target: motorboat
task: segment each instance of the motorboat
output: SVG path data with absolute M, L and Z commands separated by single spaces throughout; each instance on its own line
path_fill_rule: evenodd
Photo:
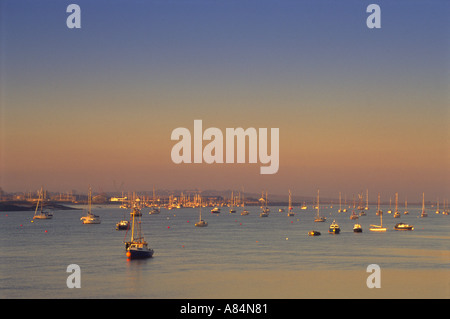
M 353 228 L 353 232 L 357 233 L 361 233 L 362 232 L 362 228 L 360 224 L 355 224 Z
M 129 226 L 129 221 L 127 220 L 123 220 L 119 221 L 116 225 L 116 230 L 128 230 Z
M 308 236 L 319 236 L 322 234 L 318 231 L 312 230 L 308 232 Z
M 397 223 L 394 227 L 395 230 L 414 230 L 414 226 L 408 224 L 402 223 Z
M 334 219 L 333 221 L 329 228 L 328 232 L 331 234 L 339 234 L 340 232 L 340 228 L 339 226 L 335 221 Z

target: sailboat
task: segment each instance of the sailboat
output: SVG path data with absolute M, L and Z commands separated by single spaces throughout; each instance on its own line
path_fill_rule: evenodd
M 445 215 L 449 215 L 448 203 L 448 199 L 446 200 L 444 200 L 444 206 L 442 214 Z
M 294 214 L 292 205 L 291 196 L 291 192 L 289 189 L 289 200 L 288 211 L 287 216 L 291 216 L 289 217 L 295 216 L 295 212 Z
M 132 222 L 131 233 L 130 241 L 124 242 L 125 244 L 126 256 L 130 259 L 136 259 L 149 258 L 153 256 L 154 250 L 148 247 L 148 243 L 146 242 L 142 233 L 141 226 L 141 215 L 131 213 Z
M 232 190 L 231 196 L 231 200 L 230 204 L 231 206 L 229 212 L 230 213 L 236 213 L 236 210 L 234 208 L 234 199 L 233 192 Z
M 407 207 L 407 196 L 405 199 L 405 208 L 404 215 L 410 214 L 409 213 Z
M 435 213 L 438 214 L 440 214 L 439 203 L 439 197 L 437 200 L 437 209 Z
M 200 198 L 199 213 L 199 221 L 196 223 L 195 224 L 196 227 L 204 227 L 208 226 L 208 223 L 206 221 L 202 220 L 202 215 L 201 211 L 202 207 L 201 203 L 201 199 Z
M 43 188 L 41 187 L 39 194 L 38 200 L 36 206 L 35 212 L 33 218 L 34 219 L 52 219 L 53 215 L 52 213 L 47 212 L 43 210 L 44 200 L 43 192 Z
M 372 226 L 368 229 L 371 231 L 380 232 L 386 232 L 387 229 L 385 228 L 383 228 L 382 221 L 382 217 L 383 213 L 379 208 L 379 193 L 378 196 L 378 212 L 377 212 L 380 217 L 380 225 L 369 225 Z
M 392 198 L 390 196 L 390 200 L 389 211 L 388 209 L 387 213 L 390 214 L 392 213 L 391 206 Z
M 358 194 L 359 199 L 359 203 L 358 208 L 360 211 L 359 216 L 364 216 L 367 214 L 364 211 L 364 207 L 362 203 L 363 199 L 363 195 L 362 194 Z
M 369 210 L 369 206 L 368 193 L 368 189 L 366 189 L 366 203 L 365 210 Z
M 380 208 L 380 193 L 378 193 L 378 198 L 377 211 L 376 215 L 379 215 L 383 213 L 383 212 Z
M 269 211 L 270 211 L 268 207 L 267 206 L 268 201 L 267 196 L 267 190 L 266 193 L 266 197 L 264 203 L 265 201 L 265 205 L 266 206 L 262 207 L 262 212 L 260 213 L 260 217 L 268 217 L 269 215 Z
M 93 214 L 91 210 L 92 198 L 92 192 L 91 187 L 89 187 L 88 200 L 88 210 L 87 215 L 80 218 L 83 224 L 100 224 L 101 222 L 100 217 L 97 215 Z
M 428 217 L 428 215 L 426 211 L 425 211 L 424 196 L 424 192 L 423 194 L 422 207 L 422 211 L 420 216 L 421 218 Z
M 351 216 L 350 214 L 350 219 L 352 220 L 357 219 L 359 218 L 357 214 L 355 212 L 355 198 L 353 194 L 353 208 Z
M 326 221 L 326 217 L 321 217 L 320 214 L 320 191 L 318 188 L 317 195 L 317 215 L 315 219 L 314 218 L 314 222 L 324 222 Z
M 248 209 L 247 211 L 245 208 L 245 197 L 244 188 L 242 193 L 243 195 L 243 211 L 241 213 L 242 216 L 249 215 Z
M 395 207 L 394 218 L 400 218 L 401 216 L 398 210 L 398 192 L 396 192 L 395 195 Z

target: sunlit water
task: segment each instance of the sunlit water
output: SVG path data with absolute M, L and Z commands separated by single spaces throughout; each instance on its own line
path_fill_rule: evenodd
M 374 233 L 369 231 L 370 224 L 379 224 L 380 220 L 373 208 L 355 221 L 349 219 L 351 212 L 337 214 L 337 208 L 325 208 L 320 211 L 328 220 L 324 223 L 314 223 L 315 211 L 296 209 L 296 216 L 288 217 L 286 212 L 280 213 L 277 207 L 270 207 L 271 211 L 269 218 L 259 218 L 259 207 L 247 207 L 251 214 L 247 216 L 240 216 L 241 208 L 234 214 L 230 214 L 225 206 L 220 214 L 211 214 L 209 208 L 203 208 L 202 213 L 209 226 L 204 228 L 193 227 L 200 214 L 198 209 L 188 208 L 170 210 L 162 209 L 159 215 L 148 215 L 149 209 L 143 209 L 142 226 L 145 237 L 155 252 L 153 259 L 127 261 L 123 243 L 127 231 L 115 231 L 115 224 L 130 212 L 111 206 L 96 206 L 92 211 L 101 217 L 102 223 L 98 225 L 83 225 L 80 221 L 83 211 L 54 211 L 53 220 L 32 220 L 33 212 L 0 212 L 1 249 L 0 254 L 0 297 L 7 298 L 176 298 L 189 298 L 197 276 L 208 273 L 208 285 L 200 289 L 214 289 L 227 285 L 227 290 L 239 289 L 239 285 L 233 288 L 233 277 L 225 279 L 222 274 L 238 274 L 242 272 L 264 272 L 279 273 L 296 271 L 363 270 L 370 264 L 377 264 L 384 269 L 417 270 L 447 270 L 449 265 L 450 217 L 428 210 L 429 218 L 417 218 L 421 210 L 417 207 L 409 207 L 410 214 L 394 220 L 393 214 L 383 213 L 383 225 L 389 229 L 386 233 Z M 72 263 L 81 267 L 81 289 L 70 289 L 66 287 L 67 267 Z M 396 231 L 392 228 L 398 221 L 414 225 L 414 231 Z M 328 227 L 334 218 L 342 230 L 339 235 L 327 234 Z M 363 233 L 353 233 L 352 228 L 356 222 L 363 226 Z M 310 238 L 307 233 L 312 229 L 320 231 L 323 235 Z

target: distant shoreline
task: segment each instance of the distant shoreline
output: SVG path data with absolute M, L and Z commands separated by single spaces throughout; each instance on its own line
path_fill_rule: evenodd
M 9 211 L 7 212 L 16 211 L 34 211 L 36 207 L 36 204 L 34 203 L 29 202 L 25 201 L 7 201 L 3 202 L 0 202 L 0 211 Z M 79 210 L 79 208 L 76 208 L 59 204 L 53 203 L 54 202 L 49 202 L 44 204 L 44 207 L 49 209 L 58 210 Z

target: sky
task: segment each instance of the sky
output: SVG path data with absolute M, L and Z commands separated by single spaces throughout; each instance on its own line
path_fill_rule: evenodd
M 446 1 L 327 1 L 262 0 L 53 1 L 0 0 L 0 152 L 0 186 L 6 191 L 34 191 L 42 185 L 51 191 L 86 191 L 90 184 L 95 191 L 124 191 L 160 189 L 245 189 L 251 192 L 287 193 L 290 188 L 294 194 L 314 195 L 319 187 L 324 196 L 338 196 L 339 191 L 349 194 L 365 191 L 387 198 L 395 193 L 419 200 L 423 191 L 431 200 L 450 197 L 450 3 Z M 203 120 L 203 128 L 217 127 L 225 134 L 226 128 L 279 128 L 279 171 L 272 175 L 260 175 L 260 164 L 174 164 L 171 159 L 171 132 L 178 127 L 188 128 L 192 133 L 195 119 Z M 366 8 L 372 2 L 381 7 L 381 29 L 368 29 Z M 66 8 L 73 2 L 81 7 L 81 29 L 68 29 Z

